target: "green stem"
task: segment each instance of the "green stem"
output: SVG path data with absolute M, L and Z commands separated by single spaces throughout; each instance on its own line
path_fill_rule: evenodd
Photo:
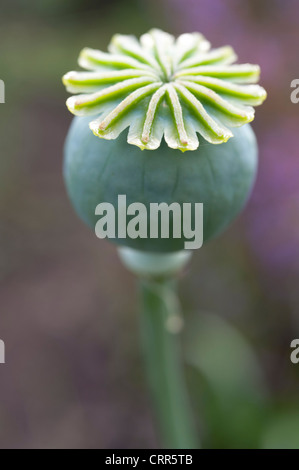
M 148 371 L 149 379 L 161 435 L 165 448 L 179 449 L 198 448 L 195 436 L 195 431 L 184 378 L 178 335 L 178 331 L 180 324 L 179 306 L 173 281 L 163 280 L 141 280 L 142 305 L 142 338 Z

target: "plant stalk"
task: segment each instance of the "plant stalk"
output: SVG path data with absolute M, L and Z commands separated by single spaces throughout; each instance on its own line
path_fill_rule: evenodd
M 150 387 L 156 412 L 156 417 L 159 425 L 162 442 L 165 448 L 174 449 L 190 449 L 199 447 L 195 436 L 195 430 L 184 377 L 181 350 L 180 352 L 179 332 L 182 324 L 174 281 L 167 279 L 158 280 L 140 280 L 142 305 L 142 339 Z

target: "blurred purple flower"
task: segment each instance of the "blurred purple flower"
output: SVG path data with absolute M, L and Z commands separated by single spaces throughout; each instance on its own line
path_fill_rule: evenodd
M 250 242 L 255 253 L 265 268 L 278 277 L 299 273 L 299 168 L 298 145 L 298 124 L 289 119 L 284 122 L 278 122 L 276 127 L 272 128 L 268 132 L 264 132 L 263 137 L 260 141 L 260 149 L 261 159 L 257 182 L 247 213 L 248 224 L 247 229 Z

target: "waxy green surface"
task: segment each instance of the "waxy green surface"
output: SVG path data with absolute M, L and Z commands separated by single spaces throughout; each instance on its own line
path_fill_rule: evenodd
M 109 202 L 115 207 L 117 217 L 118 195 L 126 195 L 128 205 L 135 202 L 142 202 L 149 209 L 149 203 L 177 202 L 181 205 L 187 202 L 204 204 L 204 240 L 206 241 L 222 232 L 242 209 L 248 197 L 255 178 L 257 166 L 257 148 L 255 136 L 249 124 L 236 130 L 234 137 L 224 144 L 217 146 L 206 142 L 200 137 L 200 146 L 196 151 L 183 153 L 169 148 L 164 141 L 155 152 L 140 149 L 127 143 L 125 133 L 121 134 L 117 140 L 109 141 L 98 138 L 91 133 L 88 125 L 89 117 L 75 117 L 68 135 L 65 148 L 64 174 L 69 196 L 78 215 L 94 230 L 99 217 L 95 215 L 95 207 L 102 202 Z M 124 239 L 111 239 L 112 242 L 148 252 L 171 252 L 184 249 L 184 237 L 177 239 L 150 238 L 133 240 L 128 237 Z

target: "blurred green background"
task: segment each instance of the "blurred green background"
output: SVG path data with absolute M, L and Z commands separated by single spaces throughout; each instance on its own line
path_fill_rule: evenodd
M 261 84 L 269 91 L 268 101 L 258 111 L 254 126 L 260 145 L 260 172 L 251 200 L 243 214 L 223 236 L 197 252 L 180 288 L 186 319 L 184 338 L 187 377 L 194 408 L 194 414 L 205 448 L 299 448 L 299 366 L 290 362 L 290 342 L 299 336 L 299 200 L 298 107 L 290 102 L 290 82 L 298 77 L 299 5 L 297 0 L 132 0 L 107 2 L 96 0 L 4 0 L 0 7 L 0 77 L 6 84 L 6 103 L 0 106 L 0 338 L 5 341 L 7 364 L 0 366 L 0 448 L 154 448 L 159 445 L 147 390 L 140 345 L 135 279 L 121 266 L 114 246 L 97 239 L 75 216 L 66 195 L 61 174 L 63 143 L 71 118 L 65 106 L 67 96 L 60 78 L 65 72 L 75 69 L 79 51 L 86 46 L 105 50 L 111 36 L 114 32 L 141 34 L 152 27 L 159 27 L 175 34 L 190 31 L 201 31 L 216 46 L 231 44 L 239 55 L 240 62 L 260 63 L 262 70 Z

